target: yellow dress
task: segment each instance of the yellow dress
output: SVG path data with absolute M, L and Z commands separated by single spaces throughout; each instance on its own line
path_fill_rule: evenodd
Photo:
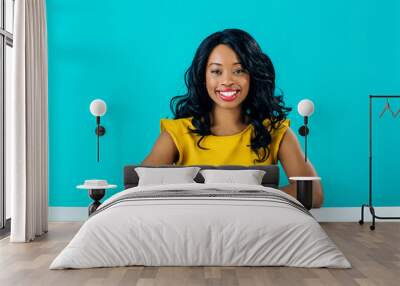
M 226 136 L 219 136 L 211 135 L 205 136 L 199 145 L 209 150 L 200 149 L 197 145 L 200 136 L 194 133 L 189 132 L 188 127 L 194 129 L 191 121 L 191 117 L 187 118 L 175 119 L 160 119 L 161 130 L 169 133 L 173 140 L 179 152 L 179 159 L 175 165 L 266 165 L 277 164 L 279 147 L 284 134 L 290 125 L 290 119 L 282 120 L 280 127 L 271 134 L 272 140 L 270 147 L 270 154 L 267 160 L 263 162 L 255 162 L 254 160 L 258 158 L 256 154 L 250 148 L 251 137 L 253 130 L 253 125 L 249 125 L 239 133 Z M 268 118 L 262 123 L 267 127 L 270 123 Z

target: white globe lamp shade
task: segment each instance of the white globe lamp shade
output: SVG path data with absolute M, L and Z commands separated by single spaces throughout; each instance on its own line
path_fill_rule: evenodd
M 96 99 L 92 101 L 90 105 L 90 111 L 93 115 L 97 117 L 98 116 L 102 116 L 106 113 L 107 107 L 106 102 L 100 99 Z
M 301 116 L 306 117 L 306 116 L 308 117 L 312 115 L 314 111 L 314 105 L 312 101 L 308 99 L 304 99 L 300 101 L 298 105 L 298 112 Z

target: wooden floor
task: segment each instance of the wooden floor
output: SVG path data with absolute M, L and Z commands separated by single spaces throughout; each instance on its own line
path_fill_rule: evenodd
M 356 223 L 327 223 L 321 224 L 332 239 L 344 253 L 352 264 L 353 268 L 348 270 L 332 269 L 312 269 L 281 267 L 129 267 L 74 270 L 48 270 L 49 264 L 79 229 L 81 223 L 50 223 L 48 234 L 31 243 L 9 244 L 9 237 L 0 241 L 0 286 L 35 285 L 69 286 L 82 285 L 138 285 L 142 286 L 163 285 L 171 286 L 188 285 L 253 285 L 257 286 L 266 285 L 382 285 L 386 286 L 395 285 L 400 285 L 400 222 L 378 222 L 376 231 L 369 231 L 368 224 L 361 226 Z

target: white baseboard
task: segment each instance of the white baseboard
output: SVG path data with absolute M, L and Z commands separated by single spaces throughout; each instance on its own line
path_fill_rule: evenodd
M 314 209 L 310 211 L 316 219 L 320 222 L 357 222 L 360 220 L 361 212 L 361 207 L 345 207 L 341 208 L 326 208 Z M 49 207 L 49 221 L 85 221 L 88 217 L 88 207 Z M 390 216 L 400 217 L 400 207 L 376 207 L 375 210 L 376 215 L 381 216 Z M 370 214 L 369 209 L 365 208 L 364 213 L 364 221 L 371 221 L 372 219 Z
M 62 221 L 85 221 L 88 217 L 88 208 L 86 207 L 49 207 L 49 221 L 59 222 Z
M 343 207 L 341 208 L 328 208 L 312 209 L 311 212 L 316 219 L 320 222 L 358 222 L 361 217 L 361 207 Z M 375 211 L 375 215 L 381 216 L 394 217 L 400 217 L 400 207 L 374 207 Z M 364 221 L 368 222 L 372 221 L 372 217 L 368 208 L 364 208 Z M 400 220 L 388 220 L 391 221 L 400 221 Z M 378 221 L 383 221 L 382 219 Z

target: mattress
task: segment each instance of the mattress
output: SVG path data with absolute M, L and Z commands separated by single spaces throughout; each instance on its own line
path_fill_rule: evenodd
M 312 215 L 295 199 L 278 189 L 255 185 L 229 184 L 207 184 L 192 183 L 188 184 L 142 186 L 127 189 L 107 199 L 88 219 L 70 242 L 54 260 L 49 269 L 108 267 L 114 267 L 138 265 L 151 266 L 276 266 L 309 267 L 350 268 L 350 264 Z

